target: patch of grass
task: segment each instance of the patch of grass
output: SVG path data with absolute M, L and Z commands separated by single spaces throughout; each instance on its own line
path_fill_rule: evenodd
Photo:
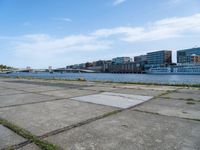
M 157 98 L 168 94 L 173 91 L 165 91 L 165 92 L 160 94 L 154 97 L 156 97 Z M 166 98 L 170 99 L 170 97 L 163 97 Z
M 98 92 L 105 92 L 107 91 L 101 90 Z
M 104 117 L 108 117 L 108 116 L 116 114 L 123 111 L 124 110 L 118 109 L 120 110 L 115 110 L 107 113 L 102 116 Z
M 171 99 L 173 98 L 167 97 L 163 97 L 166 99 Z
M 136 109 L 132 110 L 135 111 L 144 113 L 149 114 L 160 115 L 158 116 L 162 115 L 157 112 L 147 112 L 142 110 Z
M 196 121 L 200 122 L 200 119 L 187 118 L 183 118 L 185 119 L 192 120 L 192 121 Z
M 14 148 L 13 147 L 10 147 L 6 148 L 6 150 L 14 150 Z
M 189 101 L 185 104 L 193 105 L 196 103 Z
M 84 78 L 79 78 L 76 80 L 81 81 L 88 81 Z
M 185 100 L 189 101 L 194 101 L 194 99 L 192 98 L 189 98 Z
M 4 119 L 0 118 L 0 124 L 1 124 L 6 127 L 8 128 L 19 135 L 29 140 L 29 141 L 34 143 L 43 150 L 61 150 L 61 148 L 44 140 L 40 139 L 39 138 L 28 131 Z M 9 147 L 8 149 L 13 149 L 13 147 Z

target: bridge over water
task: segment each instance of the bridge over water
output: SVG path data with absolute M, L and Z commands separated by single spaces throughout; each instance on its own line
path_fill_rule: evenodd
M 30 72 L 34 73 L 43 72 L 48 72 L 52 73 L 56 72 L 65 73 L 69 72 L 76 73 L 82 72 L 85 73 L 93 73 L 97 72 L 93 70 L 81 69 L 50 69 L 52 70 L 48 69 L 11 69 L 9 70 L 5 70 L 1 73 L 10 73 L 25 72 Z

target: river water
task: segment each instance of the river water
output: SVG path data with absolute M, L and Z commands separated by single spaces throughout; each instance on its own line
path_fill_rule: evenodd
M 200 84 L 200 75 L 162 75 L 142 74 L 121 74 L 101 73 L 51 73 L 53 74 L 47 73 L 13 73 L 9 74 L 0 74 L 0 76 L 19 77 L 48 78 L 53 78 L 68 79 L 72 79 L 83 78 L 89 81 L 105 81 L 124 82 L 134 82 L 153 83 L 172 84 Z

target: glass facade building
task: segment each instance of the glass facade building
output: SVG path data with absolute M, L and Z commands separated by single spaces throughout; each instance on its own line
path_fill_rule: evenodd
M 193 56 L 200 56 L 200 46 L 199 48 L 195 48 L 182 50 L 177 51 L 177 63 L 193 63 L 194 61 L 193 60 Z
M 172 63 L 172 52 L 167 50 L 161 50 L 163 51 L 159 51 L 147 53 L 147 61 L 148 65 L 167 65 Z

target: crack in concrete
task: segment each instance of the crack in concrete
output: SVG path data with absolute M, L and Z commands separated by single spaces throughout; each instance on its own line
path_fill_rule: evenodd
M 160 97 L 158 98 L 165 99 L 170 99 L 183 101 L 187 101 L 200 102 L 200 100 L 191 99 L 177 98 L 172 98 L 168 97 L 170 98 L 166 97 Z
M 200 122 L 200 119 L 196 119 L 188 118 L 184 117 L 183 119 L 183 117 L 173 116 L 166 115 L 154 112 L 150 112 L 136 109 L 133 109 L 135 110 L 131 110 L 133 111 L 145 113 L 156 115 L 161 116 L 163 116 L 175 118 L 188 120 L 192 121 L 196 121 Z
M 10 105 L 6 106 L 0 106 L 0 108 L 7 108 L 12 107 L 21 106 L 33 104 L 42 103 L 55 101 L 64 100 L 66 99 L 67 100 L 66 98 L 57 98 L 59 99 L 45 100 L 38 102 L 33 102 L 21 104 Z
M 40 81 L 25 81 L 27 80 L 21 81 L 19 81 L 15 80 L 17 81 L 5 81 L 3 82 L 14 83 L 21 84 L 19 83 L 28 84 L 34 85 L 45 86 L 58 87 L 62 87 L 67 88 L 65 87 L 70 88 L 77 88 L 75 87 L 79 88 L 80 86 L 84 87 L 86 85 L 78 85 L 78 86 L 74 84 L 57 83 L 48 82 Z M 86 86 L 89 87 L 91 86 Z
M 16 95 L 25 94 L 27 93 L 15 93 L 17 94 L 12 93 L 10 94 L 3 94 L 1 95 L 0 93 L 0 97 L 3 96 L 9 96 Z M 22 91 L 21 90 L 21 92 L 22 92 Z
M 31 143 L 34 143 L 29 140 L 26 141 L 18 144 L 8 146 L 8 147 L 3 148 L 0 150 L 9 150 L 12 149 L 10 150 L 14 149 L 18 149 Z M 12 148 L 13 149 L 10 148 L 11 146 Z

